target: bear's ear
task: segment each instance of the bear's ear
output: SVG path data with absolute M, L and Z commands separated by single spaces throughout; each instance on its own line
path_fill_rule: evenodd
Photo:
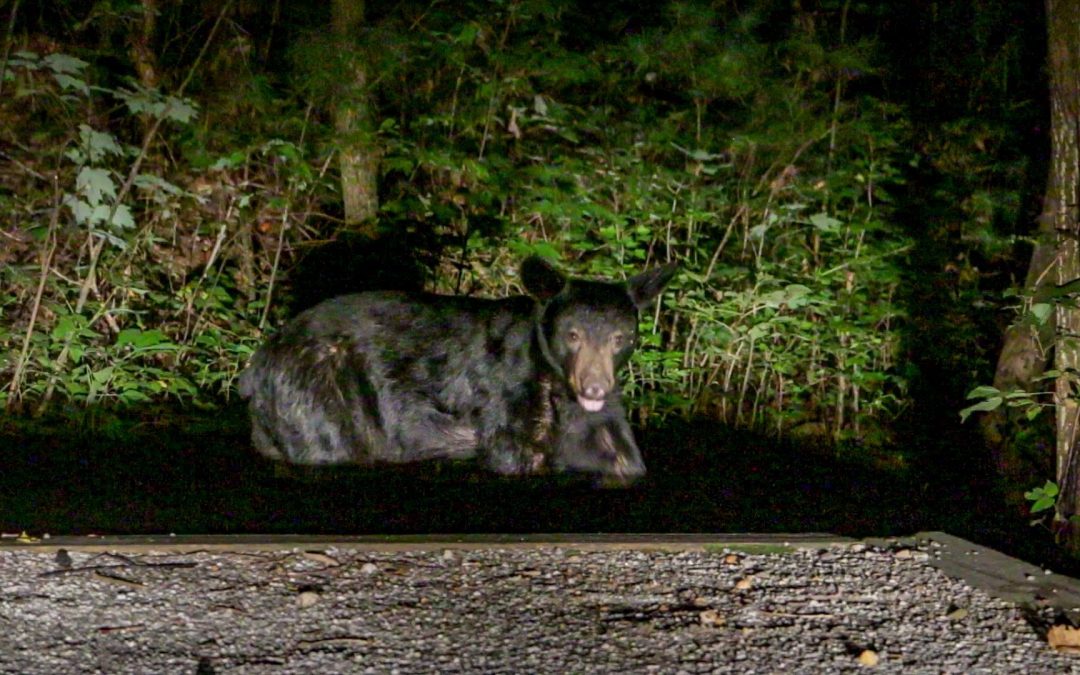
M 537 256 L 531 256 L 522 263 L 521 272 L 522 283 L 529 294 L 540 300 L 547 300 L 562 291 L 566 284 L 566 277 L 543 259 Z
M 678 263 L 672 262 L 649 270 L 631 278 L 627 283 L 628 292 L 633 303 L 640 309 L 645 309 L 656 298 L 678 270 Z

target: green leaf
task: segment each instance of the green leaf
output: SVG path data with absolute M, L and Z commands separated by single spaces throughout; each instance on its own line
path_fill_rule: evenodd
M 40 62 L 55 73 L 62 74 L 77 74 L 88 66 L 89 63 L 75 57 L 59 53 L 46 55 Z
M 1032 514 L 1047 510 L 1055 506 L 1056 500 L 1054 497 L 1048 496 L 1043 496 L 1032 503 L 1030 510 Z
M 832 232 L 839 228 L 842 224 L 842 222 L 824 213 L 818 213 L 810 216 L 809 221 L 817 230 L 824 232 Z
M 1048 303 L 1036 303 L 1031 308 L 1031 313 L 1035 319 L 1038 325 L 1045 325 L 1046 322 L 1051 315 L 1054 307 Z
M 471 22 L 464 25 L 459 33 L 454 39 L 456 43 L 464 45 L 473 45 L 479 33 L 479 28 L 477 24 Z
M 128 345 L 134 345 L 137 337 L 143 332 L 136 328 L 128 328 L 126 329 L 122 329 L 118 334 L 114 346 L 121 347 Z
M 107 132 L 98 131 L 85 124 L 81 124 L 79 128 L 80 132 L 80 149 L 85 150 L 91 162 L 100 162 L 106 155 L 123 156 L 124 149 L 113 135 Z
M 125 204 L 119 204 L 116 208 L 110 224 L 119 229 L 124 230 L 129 230 L 135 228 L 135 223 L 129 207 Z M 107 212 L 105 217 L 108 217 Z
M 197 105 L 190 100 L 169 96 L 166 100 L 164 105 L 158 115 L 163 117 L 168 120 L 174 121 L 182 124 L 186 124 L 192 121 L 197 117 L 198 111 Z
M 133 389 L 129 389 L 119 393 L 117 398 L 121 401 L 129 404 L 146 402 L 152 400 L 146 394 L 138 390 Z
M 80 171 L 76 179 L 76 186 L 80 194 L 84 195 L 90 205 L 96 206 L 102 203 L 104 197 L 116 198 L 116 186 L 107 170 L 85 166 Z
M 90 224 L 94 213 L 94 208 L 85 202 L 69 194 L 64 197 L 64 204 L 70 209 L 75 220 L 78 224 L 85 225 Z
M 58 321 L 51 334 L 51 337 L 56 340 L 64 340 L 76 330 L 76 324 L 72 316 L 62 316 Z
M 52 75 L 62 91 L 75 90 L 85 95 L 89 95 L 89 87 L 83 79 L 60 73 Z
M 114 367 L 108 366 L 92 373 L 91 378 L 92 382 L 97 385 L 103 384 L 112 378 L 114 370 Z
M 982 401 L 960 411 L 961 421 L 964 422 L 973 412 L 979 412 L 992 411 L 1000 407 L 1004 399 L 1001 397 L 994 397 Z
M 179 195 L 183 194 L 182 188 L 156 175 L 150 174 L 139 174 L 134 181 L 134 185 L 140 189 L 152 192 L 157 191 L 163 192 L 172 195 Z
M 983 385 L 975 388 L 968 393 L 966 397 L 967 399 L 980 398 L 985 398 L 995 396 L 1000 396 L 1000 391 L 995 387 L 987 385 Z
M 136 348 L 146 348 L 159 345 L 168 342 L 167 336 L 161 330 L 155 329 L 141 332 L 134 338 L 133 344 Z

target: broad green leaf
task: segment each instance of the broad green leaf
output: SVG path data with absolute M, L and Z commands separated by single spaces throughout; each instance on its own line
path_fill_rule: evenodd
M 104 383 L 113 377 L 114 367 L 108 366 L 92 373 L 91 377 L 92 383 L 99 385 Z
M 479 28 L 477 24 L 471 22 L 464 25 L 458 34 L 454 39 L 456 43 L 464 45 L 473 45 L 479 33 Z
M 98 131 L 85 124 L 81 124 L 79 128 L 80 132 L 80 148 L 86 151 L 91 162 L 100 162 L 106 155 L 121 156 L 124 152 L 123 148 L 111 133 Z
M 75 90 L 85 95 L 89 95 L 89 88 L 87 84 L 83 79 L 60 73 L 55 73 L 53 76 L 62 91 Z
M 134 345 L 136 338 L 143 332 L 136 328 L 127 328 L 121 330 L 117 335 L 116 341 L 114 343 L 116 347 L 122 347 L 126 345 Z
M 87 67 L 89 63 L 75 57 L 59 53 L 46 55 L 40 62 L 55 73 L 62 74 L 76 74 Z
M 115 227 L 122 230 L 129 230 L 135 228 L 135 223 L 129 207 L 125 204 L 118 204 L 113 214 L 111 224 Z
M 1046 303 L 1036 303 L 1031 308 L 1031 313 L 1034 317 L 1039 325 L 1044 325 L 1053 312 L 1053 305 Z
M 119 400 L 127 404 L 147 402 L 151 400 L 150 397 L 141 391 L 134 389 L 129 389 L 121 392 L 118 395 Z
M 183 190 L 178 186 L 156 175 L 150 174 L 139 174 L 134 181 L 134 185 L 141 189 L 149 191 L 160 191 L 172 195 L 179 195 L 183 194 Z
M 1055 506 L 1056 500 L 1053 496 L 1043 496 L 1034 502 L 1029 510 L 1033 514 L 1047 510 Z
M 76 325 L 72 316 L 61 316 L 51 333 L 52 338 L 56 340 L 64 340 L 75 331 Z
M 104 197 L 115 198 L 116 194 L 116 186 L 107 170 L 85 166 L 80 171 L 76 179 L 76 185 L 79 193 L 86 197 L 89 204 L 96 206 L 101 204 Z
M 167 337 L 161 330 L 155 329 L 140 332 L 133 340 L 133 345 L 138 348 L 145 348 L 159 345 L 168 341 Z
M 817 229 L 823 232 L 829 232 L 834 231 L 842 225 L 842 222 L 824 213 L 818 213 L 810 216 L 810 223 Z
M 77 223 L 84 225 L 91 224 L 91 219 L 95 210 L 87 203 L 69 194 L 65 195 L 64 202 L 66 206 L 70 209 Z
M 191 122 L 197 117 L 198 113 L 197 105 L 192 100 L 169 96 L 166 101 L 159 115 L 164 117 L 169 120 L 184 124 Z
M 967 399 L 992 397 L 993 396 L 999 396 L 1001 392 L 995 387 L 987 385 L 983 385 L 971 390 L 966 397 Z
M 1002 405 L 1004 399 L 1001 397 L 988 398 L 960 411 L 961 421 L 964 422 L 972 413 L 979 412 L 986 412 L 995 410 Z

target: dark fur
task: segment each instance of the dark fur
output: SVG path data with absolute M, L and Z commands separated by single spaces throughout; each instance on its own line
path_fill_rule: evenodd
M 494 472 L 521 475 L 546 469 L 589 471 L 628 480 L 645 472 L 627 420 L 615 375 L 635 347 L 638 310 L 653 301 L 676 270 L 671 265 L 650 270 L 624 284 L 568 279 L 536 257 L 522 267 L 522 280 L 531 295 L 492 300 L 396 292 L 371 292 L 335 298 L 300 314 L 256 353 L 240 381 L 241 394 L 250 399 L 254 445 L 266 456 L 301 464 L 397 462 L 480 457 Z

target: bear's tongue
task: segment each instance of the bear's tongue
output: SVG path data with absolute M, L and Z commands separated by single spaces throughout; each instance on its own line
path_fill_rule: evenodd
M 579 396 L 578 400 L 580 404 L 586 411 L 593 412 L 599 412 L 603 408 L 605 403 L 603 399 L 598 400 L 594 399 L 591 399 Z

